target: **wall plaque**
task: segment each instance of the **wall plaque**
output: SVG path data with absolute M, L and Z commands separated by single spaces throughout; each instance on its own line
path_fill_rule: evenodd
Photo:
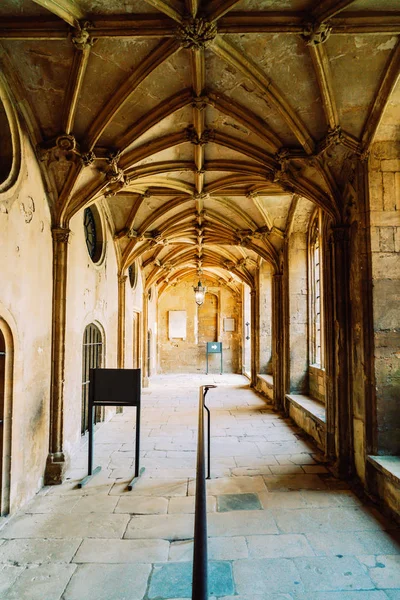
M 178 338 L 186 340 L 186 311 L 168 311 L 168 335 L 169 339 Z

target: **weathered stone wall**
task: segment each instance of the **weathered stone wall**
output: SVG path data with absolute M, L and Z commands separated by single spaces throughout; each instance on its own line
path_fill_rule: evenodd
M 158 293 L 157 289 L 154 285 L 151 292 L 151 297 L 148 301 L 147 316 L 147 330 L 145 333 L 145 343 L 148 344 L 147 340 L 148 332 L 151 332 L 150 339 L 150 375 L 156 374 L 158 370 L 158 318 L 157 314 L 158 298 Z
M 141 328 L 143 297 L 143 284 L 141 272 L 138 266 L 136 285 L 132 288 L 128 278 L 126 284 L 126 306 L 125 321 L 126 325 L 125 330 L 125 368 L 141 368 Z M 140 340 L 135 340 L 134 327 L 137 331 Z M 135 328 L 134 324 L 134 320 L 139 323 Z
M 313 365 L 310 365 L 308 369 L 309 395 L 318 400 L 325 403 L 326 395 L 326 391 L 325 370 L 324 370 Z
M 250 287 L 244 283 L 243 288 L 243 317 L 242 348 L 243 348 L 242 355 L 242 372 L 250 377 L 251 373 L 251 336 L 256 334 L 251 331 L 251 304 Z M 250 325 L 246 325 L 247 322 Z
M 298 230 L 297 226 L 291 233 L 288 240 L 288 273 L 289 319 L 290 373 L 290 392 L 307 393 L 308 383 L 307 371 L 308 365 L 308 330 L 307 275 L 307 242 L 308 236 L 307 223 L 303 230 Z
M 102 367 L 117 368 L 118 295 L 117 266 L 113 241 L 105 219 L 103 218 L 103 230 L 106 248 L 103 260 L 98 264 L 93 263 L 87 251 L 83 222 L 83 211 L 79 211 L 72 219 L 70 225 L 71 232 L 68 253 L 66 336 L 64 406 L 64 450 L 67 455 L 73 453 L 79 444 L 81 437 L 82 373 L 82 346 L 85 327 L 91 323 L 95 323 L 103 333 L 103 348 Z M 115 409 L 107 408 L 105 414 L 106 421 L 114 413 Z M 98 205 L 99 213 L 102 207 Z
M 259 295 L 260 299 L 259 306 L 259 368 L 259 373 L 272 374 L 272 270 L 270 265 L 266 262 L 262 260 L 259 270 Z
M 370 160 L 370 209 L 373 299 L 374 340 L 375 348 L 375 375 L 378 431 L 377 448 L 379 454 L 400 454 L 400 412 L 399 408 L 400 390 L 400 252 L 400 142 L 380 142 L 373 145 Z
M 22 163 L 19 175 L 12 187 L 0 194 L 0 220 L 1 240 L 0 263 L 1 280 L 0 291 L 0 314 L 11 330 L 14 346 L 13 384 L 12 397 L 11 499 L 11 513 L 27 502 L 43 485 L 43 476 L 48 450 L 50 374 L 51 356 L 52 272 L 52 243 L 50 215 L 37 160 L 26 136 L 21 132 Z
M 206 345 L 198 343 L 198 316 L 197 306 L 195 302 L 192 284 L 183 282 L 167 290 L 159 299 L 158 317 L 159 329 L 159 369 L 161 373 L 186 372 L 206 372 Z M 205 282 L 210 293 L 218 295 L 218 339 L 223 345 L 223 372 L 239 372 L 240 339 L 241 325 L 240 319 L 241 313 L 241 304 L 236 296 L 227 288 L 223 286 L 215 286 Z M 187 339 L 168 339 L 168 314 L 169 310 L 185 310 L 187 318 Z M 235 332 L 223 332 L 223 321 L 224 317 L 235 317 Z M 220 354 L 209 357 L 210 372 L 219 372 L 219 366 Z

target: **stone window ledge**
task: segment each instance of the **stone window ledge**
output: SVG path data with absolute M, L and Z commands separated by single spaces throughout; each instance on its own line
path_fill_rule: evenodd
M 314 399 L 309 396 L 300 394 L 287 394 L 286 398 L 290 404 L 291 403 L 299 408 L 305 412 L 314 420 L 318 422 L 322 425 L 326 425 L 326 409 L 324 404 L 319 401 Z
M 367 459 L 370 464 L 376 469 L 381 472 L 384 476 L 391 480 L 394 484 L 400 487 L 400 456 L 374 456 L 370 455 Z
M 273 377 L 272 375 L 264 374 L 257 374 L 257 378 L 258 378 L 264 381 L 269 387 L 273 388 Z

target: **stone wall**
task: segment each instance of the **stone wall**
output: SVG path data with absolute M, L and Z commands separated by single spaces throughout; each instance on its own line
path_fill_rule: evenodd
M 325 370 L 317 367 L 311 364 L 308 369 L 309 395 L 314 398 L 324 403 L 326 399 L 326 391 Z
M 261 261 L 259 272 L 259 295 L 260 299 L 259 306 L 259 373 L 272 375 L 272 270 L 270 265 L 266 261 Z
M 1 240 L 0 265 L 1 278 L 0 295 L 0 319 L 4 319 L 2 328 L 9 326 L 14 344 L 12 392 L 12 426 L 10 509 L 12 513 L 27 502 L 43 485 L 43 475 L 48 452 L 50 371 L 51 361 L 52 268 L 52 243 L 50 215 L 39 169 L 34 153 L 26 136 L 20 132 L 22 155 L 21 170 L 14 184 L 0 195 L 0 218 Z
M 198 343 L 198 312 L 191 283 L 184 282 L 170 288 L 159 298 L 158 319 L 159 333 L 158 337 L 159 349 L 159 371 L 163 373 L 186 372 L 197 373 L 204 373 L 206 369 L 206 345 Z M 216 286 L 205 282 L 210 293 L 217 295 L 218 299 L 218 340 L 208 340 L 212 341 L 221 341 L 223 345 L 223 372 L 235 373 L 240 372 L 240 361 L 241 303 L 235 295 L 225 286 Z M 168 339 L 168 312 L 173 310 L 186 311 L 186 317 L 187 335 L 186 339 Z M 225 317 L 233 317 L 235 321 L 235 332 L 223 332 L 223 321 Z M 209 357 L 210 372 L 219 372 L 219 354 Z
M 371 251 L 373 294 L 373 309 L 375 356 L 375 377 L 378 433 L 377 448 L 379 454 L 400 454 L 400 412 L 399 408 L 400 390 L 400 252 L 400 142 L 380 142 L 373 145 L 370 160 L 370 203 Z
M 83 222 L 83 211 L 79 211 L 72 219 L 70 223 L 71 232 L 68 253 L 66 336 L 64 406 L 64 450 L 67 455 L 72 454 L 78 447 L 81 437 L 82 373 L 82 347 L 84 331 L 88 324 L 93 323 L 103 332 L 103 350 L 102 367 L 117 368 L 118 297 L 117 266 L 113 242 L 107 223 L 103 216 L 103 230 L 106 246 L 104 257 L 99 264 L 93 264 L 87 250 Z M 105 411 L 106 421 L 116 410 L 108 407 Z M 99 204 L 99 212 L 102 212 Z

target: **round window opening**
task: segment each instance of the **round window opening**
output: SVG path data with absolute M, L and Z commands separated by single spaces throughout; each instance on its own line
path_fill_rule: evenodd
M 12 108 L 7 100 L 6 96 L 4 105 L 2 95 L 0 89 L 0 192 L 9 188 L 14 182 L 18 174 L 20 157 L 19 154 L 19 140 L 16 122 L 12 112 Z
M 91 259 L 94 263 L 98 263 L 102 257 L 103 247 L 103 243 L 102 226 L 99 212 L 93 204 L 92 207 L 84 209 L 84 228 L 86 244 L 89 255 Z
M 130 285 L 132 289 L 135 289 L 137 284 L 137 278 L 138 276 L 137 267 L 135 263 L 133 263 L 133 264 L 129 266 L 128 271 Z

